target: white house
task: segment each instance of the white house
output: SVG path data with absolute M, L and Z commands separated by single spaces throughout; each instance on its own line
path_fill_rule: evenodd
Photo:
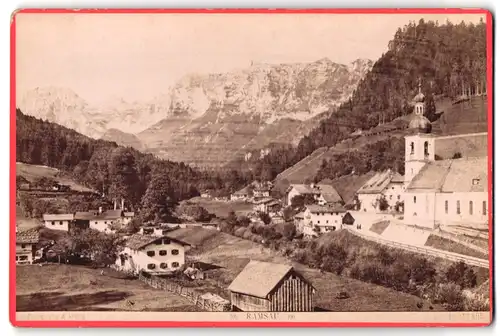
M 139 234 L 134 234 L 127 239 L 124 249 L 119 255 L 114 266 L 121 271 L 137 273 L 142 271 L 154 274 L 167 274 L 179 269 L 185 264 L 185 252 L 189 245 L 183 241 L 166 236 L 149 235 Z
M 314 205 L 308 205 L 304 211 L 302 224 L 299 228 L 302 233 L 306 236 L 316 236 L 320 233 L 324 233 L 341 229 L 342 227 L 344 215 L 346 214 L 346 210 L 343 207 L 337 206 L 338 207 Z
M 252 192 L 250 188 L 249 187 L 245 187 L 240 190 L 237 191 L 232 194 L 231 195 L 230 200 L 233 201 L 245 201 L 252 197 Z
M 74 219 L 74 215 L 72 214 L 44 214 L 43 217 L 44 226 L 50 229 L 57 230 L 65 231 L 69 231 L 70 223 L 72 223 Z
M 108 210 L 103 212 L 92 218 L 89 222 L 89 228 L 97 230 L 101 232 L 109 233 L 113 232 L 112 225 L 116 223 L 119 226 L 124 226 L 124 212 L 121 210 Z M 130 218 L 132 217 L 127 217 Z
M 36 246 L 39 241 L 39 233 L 36 227 L 28 230 L 16 232 L 16 257 L 15 255 L 16 264 L 20 265 L 23 264 L 32 264 L 37 256 L 37 251 Z
M 380 203 L 381 199 L 386 199 L 388 206 L 387 211 L 396 210 L 396 204 L 403 201 L 404 185 L 404 177 L 398 173 L 389 169 L 383 172 L 380 172 L 376 174 L 371 178 L 356 192 L 360 203 L 360 211 L 365 212 L 381 212 Z
M 487 158 L 482 150 L 476 158 L 471 156 L 457 159 L 435 160 L 435 155 L 436 142 L 441 138 L 430 134 L 431 128 L 430 122 L 422 115 L 424 110 L 423 95 L 416 97 L 414 114 L 409 126 L 409 135 L 405 137 L 405 179 L 406 191 L 404 195 L 404 222 L 409 225 L 415 225 L 431 228 L 435 228 L 441 225 L 449 225 L 488 224 L 489 199 L 488 194 L 488 167 Z M 466 136 L 460 136 L 460 142 L 467 146 Z M 476 139 L 470 143 L 477 142 L 478 134 L 470 134 L 471 138 Z M 445 141 L 449 141 L 447 136 Z
M 343 202 L 341 197 L 337 191 L 333 186 L 326 184 L 291 184 L 286 191 L 287 195 L 287 205 L 292 205 L 292 200 L 295 196 L 304 195 L 311 195 L 317 204 L 322 205 L 339 205 Z

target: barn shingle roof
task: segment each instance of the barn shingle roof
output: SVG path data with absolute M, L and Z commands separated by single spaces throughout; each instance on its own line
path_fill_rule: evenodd
M 74 215 L 72 214 L 44 214 L 43 216 L 43 220 L 46 221 L 71 221 L 74 219 Z
M 251 260 L 232 282 L 228 288 L 230 291 L 262 298 L 266 298 L 280 282 L 284 278 L 293 270 L 292 266 L 288 265 L 272 263 Z
M 358 194 L 376 194 L 380 193 L 385 190 L 386 187 L 391 183 L 404 183 L 404 177 L 400 175 L 400 174 L 389 169 L 383 172 L 377 173 L 371 178 L 358 190 Z

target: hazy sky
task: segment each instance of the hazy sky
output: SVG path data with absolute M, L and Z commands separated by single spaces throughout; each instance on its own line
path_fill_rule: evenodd
M 128 101 L 150 99 L 159 94 L 165 93 L 172 84 L 187 73 L 225 72 L 237 68 L 249 66 L 251 61 L 274 63 L 297 62 L 311 62 L 327 56 L 333 61 L 346 64 L 358 58 L 367 58 L 375 60 L 385 51 L 396 30 L 412 20 L 437 20 L 444 23 L 448 19 L 455 23 L 462 21 L 478 22 L 481 15 L 424 15 L 324 14 L 320 15 L 306 14 L 295 15 L 289 14 L 263 15 L 253 14 L 74 14 L 18 14 L 16 18 L 16 40 L 17 88 L 18 96 L 35 87 L 57 86 L 70 88 L 90 103 L 98 103 L 117 96 Z

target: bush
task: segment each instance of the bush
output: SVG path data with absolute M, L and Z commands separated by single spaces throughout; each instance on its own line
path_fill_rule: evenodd
M 444 306 L 447 311 L 463 311 L 465 307 L 464 306 L 464 298 L 460 286 L 452 283 L 447 283 L 439 286 L 437 292 L 437 296 L 436 300 Z
M 477 279 L 476 274 L 473 269 L 462 261 L 455 263 L 448 268 L 445 275 L 447 281 L 459 285 L 462 289 L 467 288 L 474 288 L 477 284 Z

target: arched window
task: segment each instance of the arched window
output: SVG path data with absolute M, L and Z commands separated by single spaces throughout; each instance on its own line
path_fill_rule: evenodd
M 469 214 L 472 215 L 473 215 L 473 201 L 469 201 Z
M 416 203 L 416 197 L 415 195 L 413 199 L 414 203 Z
M 488 202 L 484 201 L 482 203 L 482 210 L 483 216 L 486 216 L 487 214 L 487 203 Z
M 457 214 L 460 215 L 461 213 L 460 205 L 460 201 L 457 201 Z
M 410 147 L 410 154 L 414 154 L 414 142 L 411 142 Z
M 428 149 L 429 145 L 428 141 L 425 141 L 424 144 L 424 155 L 427 157 L 429 155 L 429 151 Z
M 446 200 L 444 204 L 445 214 L 448 214 L 448 201 Z

